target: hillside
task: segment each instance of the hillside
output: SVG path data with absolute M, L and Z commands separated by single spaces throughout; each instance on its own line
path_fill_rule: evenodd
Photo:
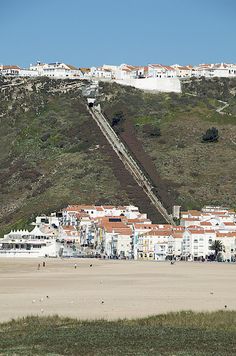
M 138 205 L 143 212 L 148 212 L 150 218 L 157 222 L 161 220 L 143 192 L 126 170 L 111 148 L 87 111 L 82 91 L 87 88 L 88 83 L 84 81 L 67 81 L 44 79 L 0 79 L 0 119 L 1 123 L 0 138 L 0 220 L 1 228 L 0 235 L 12 227 L 26 227 L 36 214 L 60 209 L 70 203 L 117 204 L 132 203 Z M 220 79 L 208 80 L 188 80 L 183 85 L 183 94 L 154 94 L 115 84 L 101 83 L 99 101 L 105 113 L 116 131 L 133 153 L 151 179 L 157 194 L 170 213 L 174 204 L 178 203 L 184 208 L 199 208 L 204 204 L 222 204 L 235 206 L 236 191 L 235 186 L 236 164 L 236 81 Z M 213 125 L 219 129 L 219 141 L 214 143 L 203 143 L 201 139 L 204 132 Z M 225 106 L 225 101 L 229 104 L 221 113 L 216 112 L 218 108 Z M 118 120 L 113 120 L 119 111 Z
M 0 215 L 1 235 L 10 228 L 20 228 L 27 227 L 36 214 L 45 213 L 60 209 L 70 203 L 125 204 L 131 203 L 138 204 L 143 211 L 147 211 L 154 220 L 158 218 L 156 213 L 146 196 L 123 167 L 121 162 L 112 150 L 86 109 L 85 100 L 81 93 L 88 83 L 77 81 L 66 81 L 43 79 L 2 79 L 0 81 L 0 118 L 1 122 L 0 139 Z
M 235 207 L 236 197 L 236 190 L 235 186 L 236 174 L 236 80 L 222 79 L 217 78 L 208 80 L 202 78 L 185 81 L 182 85 L 183 94 L 170 94 L 143 92 L 130 87 L 121 86 L 114 84 L 101 84 L 101 94 L 100 100 L 103 110 L 118 134 L 130 148 L 135 156 L 145 168 L 152 180 L 162 200 L 167 207 L 174 201 L 185 209 L 190 208 L 200 208 L 205 204 L 220 204 Z M 202 136 L 211 126 L 219 129 L 219 142 L 202 142 Z M 119 112 L 123 113 L 121 120 L 114 120 Z M 225 107 L 220 113 L 216 110 Z

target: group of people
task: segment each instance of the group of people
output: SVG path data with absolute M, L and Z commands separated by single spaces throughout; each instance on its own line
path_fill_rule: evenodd
M 38 262 L 38 268 L 36 269 L 40 270 L 41 266 L 40 262 L 39 264 Z M 46 267 L 46 262 L 43 262 L 42 265 L 42 267 Z

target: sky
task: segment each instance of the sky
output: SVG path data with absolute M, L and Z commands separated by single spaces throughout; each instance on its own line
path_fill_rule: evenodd
M 173 64 L 189 64 L 230 62 L 236 63 L 236 0 L 230 0 L 119 0 L 4 0 L 0 0 L 0 64 L 17 64 L 25 68 L 38 60 L 45 62 L 53 62 L 57 61 L 80 66 L 96 66 L 104 64 L 118 64 L 125 63 L 137 65 L 142 65 L 150 63 Z

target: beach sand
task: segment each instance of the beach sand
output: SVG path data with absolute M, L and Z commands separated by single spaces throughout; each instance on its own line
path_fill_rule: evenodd
M 178 262 L 172 265 L 168 262 L 159 263 L 146 261 L 127 261 L 87 259 L 70 259 L 66 260 L 56 259 L 22 259 L 0 258 L 0 321 L 7 321 L 11 319 L 31 315 L 51 315 L 55 314 L 82 319 L 95 319 L 102 318 L 109 319 L 145 317 L 151 315 L 181 310 L 210 311 L 222 309 L 227 305 L 227 310 L 236 310 L 236 264 Z M 46 261 L 46 267 L 42 267 L 42 261 Z M 37 270 L 38 263 L 41 263 L 41 269 Z M 76 262 L 77 268 L 73 268 Z

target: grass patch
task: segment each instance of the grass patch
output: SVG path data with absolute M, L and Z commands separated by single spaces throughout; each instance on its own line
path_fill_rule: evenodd
M 61 318 L 57 316 L 40 318 L 36 317 L 28 317 L 0 325 L 0 350 L 5 355 L 130 355 L 176 355 L 181 356 L 194 355 L 198 356 L 202 355 L 236 355 L 236 312 L 224 311 L 209 313 L 194 313 L 189 311 L 156 316 L 143 319 L 132 320 L 106 321 L 102 320 L 94 321 L 80 321 L 67 318 Z

